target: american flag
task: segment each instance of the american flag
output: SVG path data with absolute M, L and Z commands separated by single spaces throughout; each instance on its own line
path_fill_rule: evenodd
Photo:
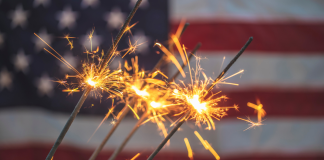
M 207 131 L 199 130 L 204 139 L 208 140 L 222 159 L 301 159 L 324 159 L 324 108 L 324 55 L 324 2 L 316 0 L 301 1 L 291 0 L 243 0 L 239 1 L 231 0 L 144 0 L 131 23 L 139 22 L 132 30 L 133 35 L 125 35 L 117 49 L 125 49 L 129 38 L 133 41 L 145 42 L 136 52 L 124 58 L 127 60 L 138 55 L 140 67 L 150 71 L 161 56 L 153 47 L 155 41 L 166 42 L 170 33 L 174 33 L 183 17 L 190 24 L 180 40 L 190 51 L 199 41 L 203 44 L 197 54 L 202 58 L 201 65 L 205 73 L 215 78 L 222 67 L 223 56 L 225 66 L 251 35 L 255 39 L 242 56 L 229 71 L 229 75 L 241 69 L 245 70 L 243 75 L 230 78 L 231 82 L 239 83 L 241 86 L 217 86 L 229 97 L 228 104 L 238 104 L 240 112 L 233 111 L 216 124 L 216 130 Z M 0 159 L 18 159 L 33 160 L 44 159 L 82 93 L 75 93 L 70 97 L 53 81 L 64 78 L 65 74 L 74 73 L 69 69 L 42 49 L 48 47 L 33 34 L 36 33 L 60 53 L 74 68 L 81 69 L 81 60 L 86 59 L 85 49 L 90 47 L 88 37 L 89 32 L 95 27 L 93 45 L 107 51 L 123 22 L 137 0 L 82 0 L 78 1 L 68 0 L 27 0 L 23 1 L 13 0 L 0 0 L 0 155 Z M 112 126 L 110 118 L 102 126 L 91 140 L 87 142 L 93 132 L 109 109 L 112 101 L 104 99 L 100 101 L 94 97 L 88 97 L 84 105 L 55 155 L 53 159 L 88 159 L 93 151 L 99 144 Z M 188 159 L 184 136 L 189 139 L 194 155 L 194 159 L 214 159 L 210 152 L 205 150 L 192 131 L 198 129 L 189 121 L 171 139 L 170 146 L 164 147 L 155 159 Z M 137 153 L 141 153 L 140 159 L 146 159 L 163 138 L 154 124 L 149 123 L 142 126 L 132 138 L 118 159 L 130 159 Z M 120 126 L 97 159 L 107 159 L 116 147 L 118 147 L 136 122 L 130 115 Z M 252 109 L 246 106 L 246 102 L 255 102 L 259 98 L 268 114 L 263 126 L 245 131 L 248 125 L 235 117 L 255 116 Z M 73 40 L 74 47 L 71 51 L 66 40 L 62 37 L 67 34 L 77 38 Z M 117 67 L 124 59 L 116 58 L 110 67 Z M 176 69 L 169 64 L 167 73 L 171 75 Z

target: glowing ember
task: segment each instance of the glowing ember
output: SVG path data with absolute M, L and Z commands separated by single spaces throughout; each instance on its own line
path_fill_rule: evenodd
M 135 91 L 137 95 L 142 96 L 142 97 L 149 96 L 149 93 L 145 91 L 140 90 L 135 86 L 130 87 Z
M 150 104 L 153 108 L 157 108 L 162 106 L 162 104 L 154 101 L 153 100 Z
M 202 111 L 206 111 L 207 110 L 206 103 L 207 102 L 201 103 L 199 100 L 199 95 L 193 95 L 192 98 L 190 98 L 186 96 L 187 97 L 187 101 L 198 111 L 196 112 L 202 113 Z
M 184 138 L 184 141 L 186 145 L 188 152 L 188 158 L 191 160 L 193 160 L 193 153 L 189 142 L 188 138 Z
M 97 82 L 95 82 L 91 79 L 89 78 L 87 81 L 88 84 L 94 87 L 95 87 L 95 86 Z

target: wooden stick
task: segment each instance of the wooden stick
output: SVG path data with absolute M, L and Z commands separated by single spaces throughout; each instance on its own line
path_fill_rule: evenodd
M 190 112 L 189 110 L 181 119 L 181 120 L 171 131 L 167 136 L 167 137 L 163 139 L 163 140 L 160 144 L 150 156 L 147 160 L 152 160 L 156 155 L 164 146 L 167 142 L 173 135 L 177 130 L 178 132 L 178 130 L 185 121 Z

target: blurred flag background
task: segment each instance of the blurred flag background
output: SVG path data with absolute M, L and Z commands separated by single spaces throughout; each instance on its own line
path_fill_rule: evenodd
M 224 67 L 252 35 L 254 40 L 245 52 L 229 71 L 228 75 L 244 69 L 244 74 L 231 78 L 228 82 L 239 83 L 239 86 L 219 85 L 214 91 L 221 91 L 230 98 L 221 105 L 238 104 L 240 112 L 230 111 L 228 116 L 216 122 L 216 130 L 207 131 L 194 126 L 192 122 L 186 123 L 171 139 L 171 143 L 160 152 L 155 159 L 188 159 L 184 138 L 188 138 L 194 153 L 194 159 L 215 159 L 210 152 L 206 151 L 193 132 L 197 130 L 213 147 L 222 159 L 261 159 L 265 160 L 276 159 L 291 159 L 295 160 L 324 159 L 324 28 L 324 2 L 317 0 L 300 1 L 292 0 L 243 0 L 239 1 L 231 0 L 144 0 L 131 23 L 139 22 L 132 30 L 133 35 L 127 34 L 121 41 L 118 50 L 127 48 L 128 39 L 145 43 L 134 53 L 124 58 L 128 60 L 135 56 L 139 56 L 139 66 L 147 70 L 151 69 L 161 56 L 153 46 L 155 41 L 166 42 L 170 33 L 174 33 L 183 17 L 190 24 L 180 40 L 190 51 L 199 41 L 203 44 L 197 54 L 202 57 L 201 65 L 207 75 L 215 78 Z M 78 1 L 68 0 L 0 0 L 0 159 L 9 160 L 13 159 L 36 160 L 45 158 L 82 93 L 74 93 L 71 97 L 62 92 L 62 87 L 52 81 L 64 78 L 65 74 L 74 73 L 42 49 L 47 46 L 34 35 L 35 32 L 54 48 L 74 67 L 81 70 L 81 61 L 86 58 L 85 49 L 91 47 L 87 36 L 94 27 L 93 46 L 98 46 L 106 51 L 137 0 L 82 0 Z M 93 151 L 99 144 L 112 126 L 113 120 L 110 116 L 90 141 L 89 138 L 111 106 L 111 101 L 104 99 L 100 100 L 90 95 L 53 158 L 71 160 L 88 159 Z M 163 138 L 155 124 L 147 123 L 139 129 L 118 158 L 123 159 L 131 159 L 136 153 L 141 153 L 140 159 L 146 159 Z M 106 159 L 127 135 L 137 120 L 131 114 L 124 120 L 97 159 Z M 267 113 L 263 126 L 245 131 L 249 124 L 235 118 L 249 116 L 256 119 L 253 109 L 246 106 L 247 102 L 255 103 L 259 98 Z M 71 51 L 67 41 L 63 37 L 67 34 L 77 38 L 73 40 L 74 47 Z M 111 64 L 112 68 L 117 68 L 122 59 L 117 57 Z M 176 71 L 172 64 L 166 69 L 169 76 Z M 222 67 L 223 56 L 225 60 Z M 191 64 L 196 64 L 192 59 Z

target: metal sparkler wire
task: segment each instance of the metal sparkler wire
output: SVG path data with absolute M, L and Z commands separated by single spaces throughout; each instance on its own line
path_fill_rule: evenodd
M 83 94 L 74 109 L 57 139 L 47 156 L 45 160 L 51 160 L 58 147 L 61 143 L 66 134 L 74 120 L 76 116 L 79 112 L 83 104 L 93 87 L 89 85 L 85 90 Z M 107 53 L 104 58 L 103 63 L 102 61 L 99 71 L 99 75 L 97 76 L 101 77 L 103 72 L 104 72 L 106 66 L 113 55 L 121 38 L 125 32 L 128 28 L 127 27 L 139 7 L 139 6 L 142 1 L 143 0 L 138 0 L 136 4 L 127 18 L 124 24 L 117 35 L 112 46 L 109 49 Z
M 171 131 L 163 140 L 160 144 L 148 158 L 147 160 L 152 160 L 158 153 L 163 147 L 167 142 L 173 135 L 181 126 L 185 121 L 190 114 L 190 111 L 192 110 L 188 110 L 187 112 L 181 119 L 178 123 Z M 253 37 L 250 37 L 248 41 L 246 43 L 241 49 L 239 52 L 231 61 L 220 74 L 215 80 L 212 84 L 208 89 L 205 95 L 203 96 L 205 97 L 210 93 L 212 89 L 217 83 L 225 74 L 228 70 L 235 62 L 245 50 L 252 41 L 253 39 Z
M 123 149 L 126 145 L 127 143 L 133 135 L 141 125 L 145 118 L 149 116 L 149 111 L 146 111 L 138 121 L 126 138 L 124 140 L 120 146 L 116 149 L 110 157 L 109 160 L 114 160 L 117 156 Z M 198 43 L 195 47 L 192 52 L 188 58 L 190 61 L 190 59 L 197 51 L 200 48 L 201 44 L 202 43 Z M 175 73 L 173 77 L 168 80 L 169 83 L 175 80 L 180 73 L 179 69 L 177 72 L 178 73 Z M 182 70 L 186 65 L 185 62 L 182 66 Z
M 95 160 L 98 155 L 103 148 L 104 146 L 110 138 L 119 125 L 123 119 L 127 114 L 130 110 L 131 109 L 127 106 L 129 105 L 127 103 L 122 110 L 122 114 L 120 115 L 118 119 L 115 123 L 114 125 L 110 130 L 106 136 L 100 144 L 95 150 L 89 159 L 90 160 Z M 157 63 L 151 71 L 150 70 L 149 76 L 161 67 L 161 66 L 165 61 L 167 56 L 164 54 Z M 181 36 L 189 24 L 190 23 L 186 23 L 183 27 L 180 36 Z M 142 90 L 147 84 L 147 82 L 145 80 L 141 86 L 140 90 Z M 132 107 L 135 103 L 135 100 L 136 99 L 132 98 L 130 103 L 129 103 Z M 172 44 L 173 43 L 169 44 L 172 45 Z

